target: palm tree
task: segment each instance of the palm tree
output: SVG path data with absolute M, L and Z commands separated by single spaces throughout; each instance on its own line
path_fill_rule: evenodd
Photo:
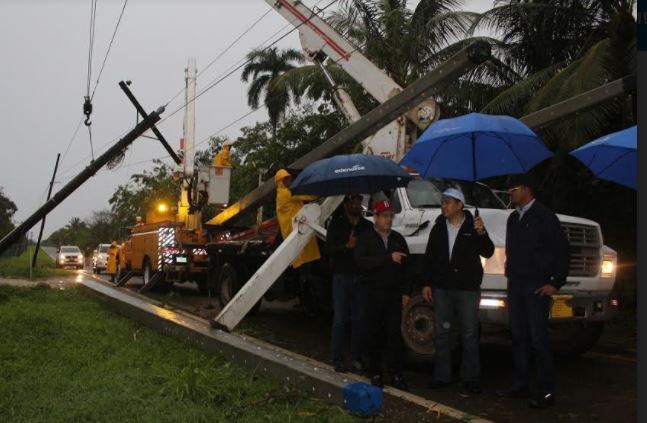
M 494 31 L 500 36 L 502 47 L 499 51 L 501 60 L 521 75 L 523 80 L 495 96 L 481 110 L 486 113 L 505 114 L 520 116 L 533 112 L 627 75 L 636 75 L 636 24 L 633 16 L 634 0 L 506 0 L 496 2 L 494 7 L 476 19 L 473 28 L 485 27 Z M 625 97 L 579 113 L 575 116 L 541 131 L 542 137 L 550 149 L 556 153 L 555 158 L 539 168 L 539 172 L 544 174 L 544 183 L 551 188 L 552 204 L 562 210 L 569 210 L 574 213 L 583 213 L 581 204 L 588 204 L 587 198 L 596 197 L 590 176 L 568 156 L 568 152 L 591 139 L 635 123 L 635 103 Z M 566 185 L 559 181 L 570 181 Z
M 384 70 L 401 86 L 406 86 L 437 66 L 470 43 L 478 39 L 487 41 L 495 49 L 501 44 L 498 40 L 487 37 L 467 37 L 472 23 L 479 15 L 475 13 L 459 10 L 462 0 L 421 0 L 413 10 L 407 7 L 407 0 L 345 0 L 337 11 L 330 16 L 329 20 L 334 27 L 361 49 L 362 53 Z M 516 82 L 519 78 L 515 72 L 493 57 L 438 93 L 437 99 L 442 105 L 443 115 L 452 115 L 478 108 L 500 90 Z
M 259 107 L 262 101 L 267 108 L 274 135 L 279 121 L 289 106 L 291 101 L 298 102 L 300 96 L 295 96 L 289 85 L 277 83 L 277 78 L 304 62 L 304 57 L 299 51 L 292 49 L 287 49 L 280 51 L 275 47 L 254 50 L 247 55 L 248 62 L 244 68 L 241 77 L 244 82 L 251 81 L 248 91 L 248 105 L 255 109 Z
M 635 20 L 632 15 L 634 0 L 553 0 L 549 1 L 507 0 L 497 2 L 494 8 L 486 12 L 475 21 L 474 28 L 485 26 L 500 33 L 503 44 L 502 59 L 523 76 L 524 80 L 502 92 L 482 108 L 483 112 L 516 115 L 527 114 L 581 93 L 613 80 L 636 73 L 636 49 Z M 615 102 L 606 107 L 597 108 L 578 115 L 577 122 L 570 130 L 569 142 L 559 144 L 566 148 L 573 148 L 609 129 L 619 129 L 627 124 L 626 120 L 618 118 L 618 113 L 622 113 L 622 102 Z M 619 127 L 614 128 L 612 122 L 622 122 Z

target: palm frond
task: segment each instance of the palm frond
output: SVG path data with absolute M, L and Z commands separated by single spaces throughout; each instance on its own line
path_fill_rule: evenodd
M 515 115 L 518 116 L 522 113 L 525 106 L 537 90 L 543 86 L 563 68 L 565 64 L 555 64 L 532 75 L 517 83 L 499 94 L 486 104 L 481 110 L 483 113 Z

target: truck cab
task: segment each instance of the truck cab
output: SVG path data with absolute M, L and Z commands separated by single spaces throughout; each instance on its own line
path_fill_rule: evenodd
M 460 186 L 466 197 L 466 209 L 473 211 L 477 207 L 495 247 L 495 254 L 489 259 L 482 258 L 484 269 L 480 314 L 483 332 L 508 327 L 508 317 L 506 293 L 507 280 L 504 275 L 505 255 L 506 222 L 512 211 L 493 190 L 483 184 L 460 183 L 443 180 L 429 180 L 416 178 L 405 188 L 398 188 L 392 192 L 375 194 L 366 201 L 367 205 L 378 199 L 389 197 L 394 208 L 393 229 L 401 233 L 407 241 L 414 267 L 421 270 L 421 262 L 430 232 L 436 219 L 440 214 L 441 194 L 448 186 Z M 603 237 L 598 223 L 582 218 L 557 214 L 570 245 L 570 267 L 567 282 L 553 298 L 550 317 L 552 338 L 556 351 L 574 354 L 584 352 L 595 344 L 600 335 L 603 324 L 611 318 L 615 310 L 615 304 L 610 295 L 615 281 L 617 256 L 616 252 L 603 244 Z M 402 332 L 406 345 L 416 354 L 424 356 L 433 354 L 433 307 L 416 297 L 404 311 Z M 418 279 L 423 282 L 424 276 L 418 271 Z

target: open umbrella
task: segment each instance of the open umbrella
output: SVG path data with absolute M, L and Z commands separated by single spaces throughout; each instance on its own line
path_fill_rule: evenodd
M 295 179 L 290 188 L 293 194 L 305 194 L 325 196 L 343 195 L 349 193 L 372 193 L 406 185 L 413 178 L 395 163 L 381 156 L 377 156 L 361 154 L 351 154 L 349 155 L 340 155 L 314 162 L 307 166 Z
M 471 113 L 455 118 L 440 120 L 432 124 L 425 131 L 400 163 L 415 169 L 424 177 L 453 179 L 473 182 L 486 178 L 500 175 L 525 173 L 538 163 L 553 155 L 534 132 L 518 119 L 509 116 L 491 115 Z
M 637 161 L 636 155 L 637 143 L 637 125 L 629 128 L 607 135 L 578 148 L 570 153 L 588 167 L 598 178 L 612 181 L 633 189 L 637 188 L 636 178 Z

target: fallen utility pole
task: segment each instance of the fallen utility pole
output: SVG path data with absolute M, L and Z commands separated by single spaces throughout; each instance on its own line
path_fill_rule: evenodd
M 413 104 L 418 104 L 424 100 L 433 96 L 438 90 L 457 79 L 468 70 L 488 59 L 491 53 L 489 44 L 482 41 L 477 41 L 461 50 L 451 58 L 426 75 L 408 86 L 404 90 L 375 108 L 307 154 L 288 166 L 291 169 L 301 169 L 313 162 L 333 155 L 352 145 L 356 142 L 376 133 L 382 127 L 410 110 Z M 221 225 L 244 211 L 257 207 L 275 192 L 275 184 L 273 177 L 210 220 L 206 225 Z
M 586 110 L 602 103 L 636 90 L 636 75 L 631 75 L 613 81 L 540 110 L 529 114 L 520 118 L 521 121 L 534 130 L 536 130 L 554 123 L 569 116 Z
M 49 200 L 21 224 L 4 237 L 0 242 L 0 254 L 23 235 L 29 231 L 36 223 L 42 219 L 78 188 L 96 173 L 114 157 L 121 153 L 125 149 L 136 139 L 146 131 L 152 128 L 156 122 L 160 121 L 160 114 L 164 112 L 165 108 L 161 107 L 145 118 L 128 133 L 104 153 L 93 161 L 82 171 L 62 188 Z
M 46 219 L 47 218 L 43 217 L 35 249 L 32 260 L 32 268 L 36 267 L 37 258 L 44 229 Z M 53 174 L 49 186 L 47 197 L 47 201 L 50 200 L 53 187 L 57 171 L 60 158 L 60 153 L 58 153 Z

